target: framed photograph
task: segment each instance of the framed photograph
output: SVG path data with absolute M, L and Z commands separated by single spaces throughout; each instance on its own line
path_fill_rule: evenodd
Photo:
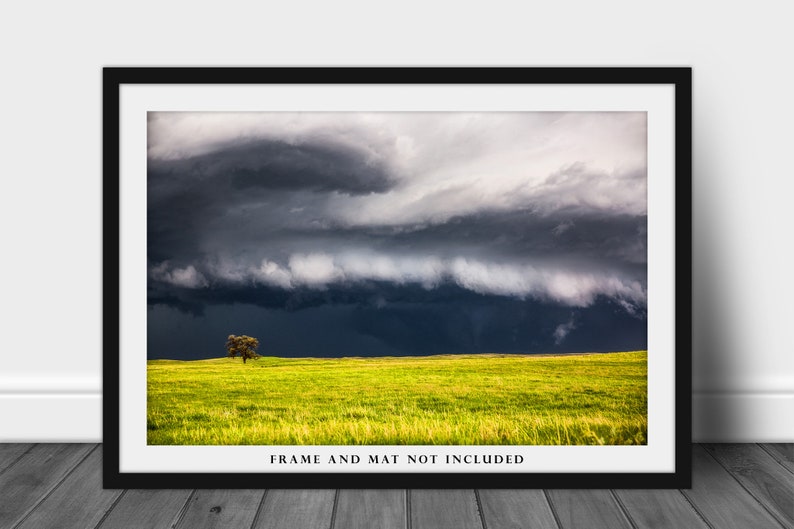
M 108 488 L 686 488 L 690 486 L 691 69 L 687 68 L 105 68 L 104 73 L 104 483 Z

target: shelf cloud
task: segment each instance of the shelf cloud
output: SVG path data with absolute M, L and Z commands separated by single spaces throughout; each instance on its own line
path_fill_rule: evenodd
M 290 290 L 301 288 L 326 288 L 330 285 L 356 287 L 358 283 L 369 281 L 391 282 L 399 285 L 414 283 L 431 290 L 445 280 L 480 294 L 511 296 L 523 299 L 530 297 L 557 302 L 572 306 L 585 307 L 591 305 L 597 296 L 601 295 L 613 298 L 629 306 L 645 306 L 646 292 L 639 281 L 599 272 L 568 271 L 550 267 L 537 267 L 530 264 L 516 265 L 480 261 L 464 258 L 446 260 L 431 256 L 411 257 L 365 254 L 343 254 L 335 256 L 323 253 L 292 254 L 284 266 L 265 258 L 259 265 L 232 268 L 227 263 L 211 270 L 215 279 L 233 283 L 254 286 L 258 284 Z M 208 281 L 191 264 L 184 268 L 169 268 L 167 261 L 152 269 L 151 277 L 174 286 L 191 289 L 208 287 Z
M 452 303 L 443 292 L 452 287 L 462 305 L 479 306 L 483 314 L 494 312 L 500 303 L 524 303 L 567 311 L 543 333 L 549 348 L 565 347 L 574 335 L 588 333 L 585 322 L 614 318 L 644 325 L 647 300 L 647 167 L 645 113 L 608 112 L 422 113 L 215 113 L 151 112 L 148 118 L 148 269 L 150 306 L 170 308 L 190 318 L 208 317 L 208 308 L 235 305 L 292 311 L 310 297 L 314 307 L 374 307 L 382 316 L 367 315 L 369 337 L 383 344 L 394 339 L 388 324 L 375 324 L 371 318 L 396 318 L 386 314 L 397 298 L 402 311 L 420 312 L 435 304 Z M 483 318 L 481 335 L 497 334 L 499 319 Z M 599 318 L 571 317 L 570 310 L 599 311 Z M 150 354 L 166 354 L 164 345 L 150 338 Z M 361 333 L 361 321 L 341 324 L 350 334 Z

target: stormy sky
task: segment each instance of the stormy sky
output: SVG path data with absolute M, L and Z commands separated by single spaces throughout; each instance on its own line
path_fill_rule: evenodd
M 528 353 L 640 349 L 647 346 L 646 222 L 646 113 L 590 113 L 211 113 L 151 112 L 148 117 L 147 154 L 148 358 L 199 358 L 222 356 L 227 334 L 246 334 L 260 338 L 260 354 L 280 356 L 376 356 L 491 352 Z

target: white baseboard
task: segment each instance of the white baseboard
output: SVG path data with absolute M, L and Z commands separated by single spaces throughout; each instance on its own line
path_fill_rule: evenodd
M 102 393 L 75 393 L 0 393 L 0 442 L 102 442 Z
M 0 394 L 0 442 L 102 442 L 102 398 L 100 392 L 52 394 L 12 393 Z M 794 393 L 696 393 L 693 397 L 693 441 L 698 442 L 794 442 Z
M 738 443 L 755 442 L 794 442 L 794 393 L 716 393 L 694 393 L 693 398 L 693 441 L 698 442 L 734 442 Z

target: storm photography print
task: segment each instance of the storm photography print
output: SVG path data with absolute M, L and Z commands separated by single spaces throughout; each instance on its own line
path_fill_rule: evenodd
M 149 112 L 147 130 L 147 349 L 147 445 L 647 445 L 647 116 L 645 112 Z

